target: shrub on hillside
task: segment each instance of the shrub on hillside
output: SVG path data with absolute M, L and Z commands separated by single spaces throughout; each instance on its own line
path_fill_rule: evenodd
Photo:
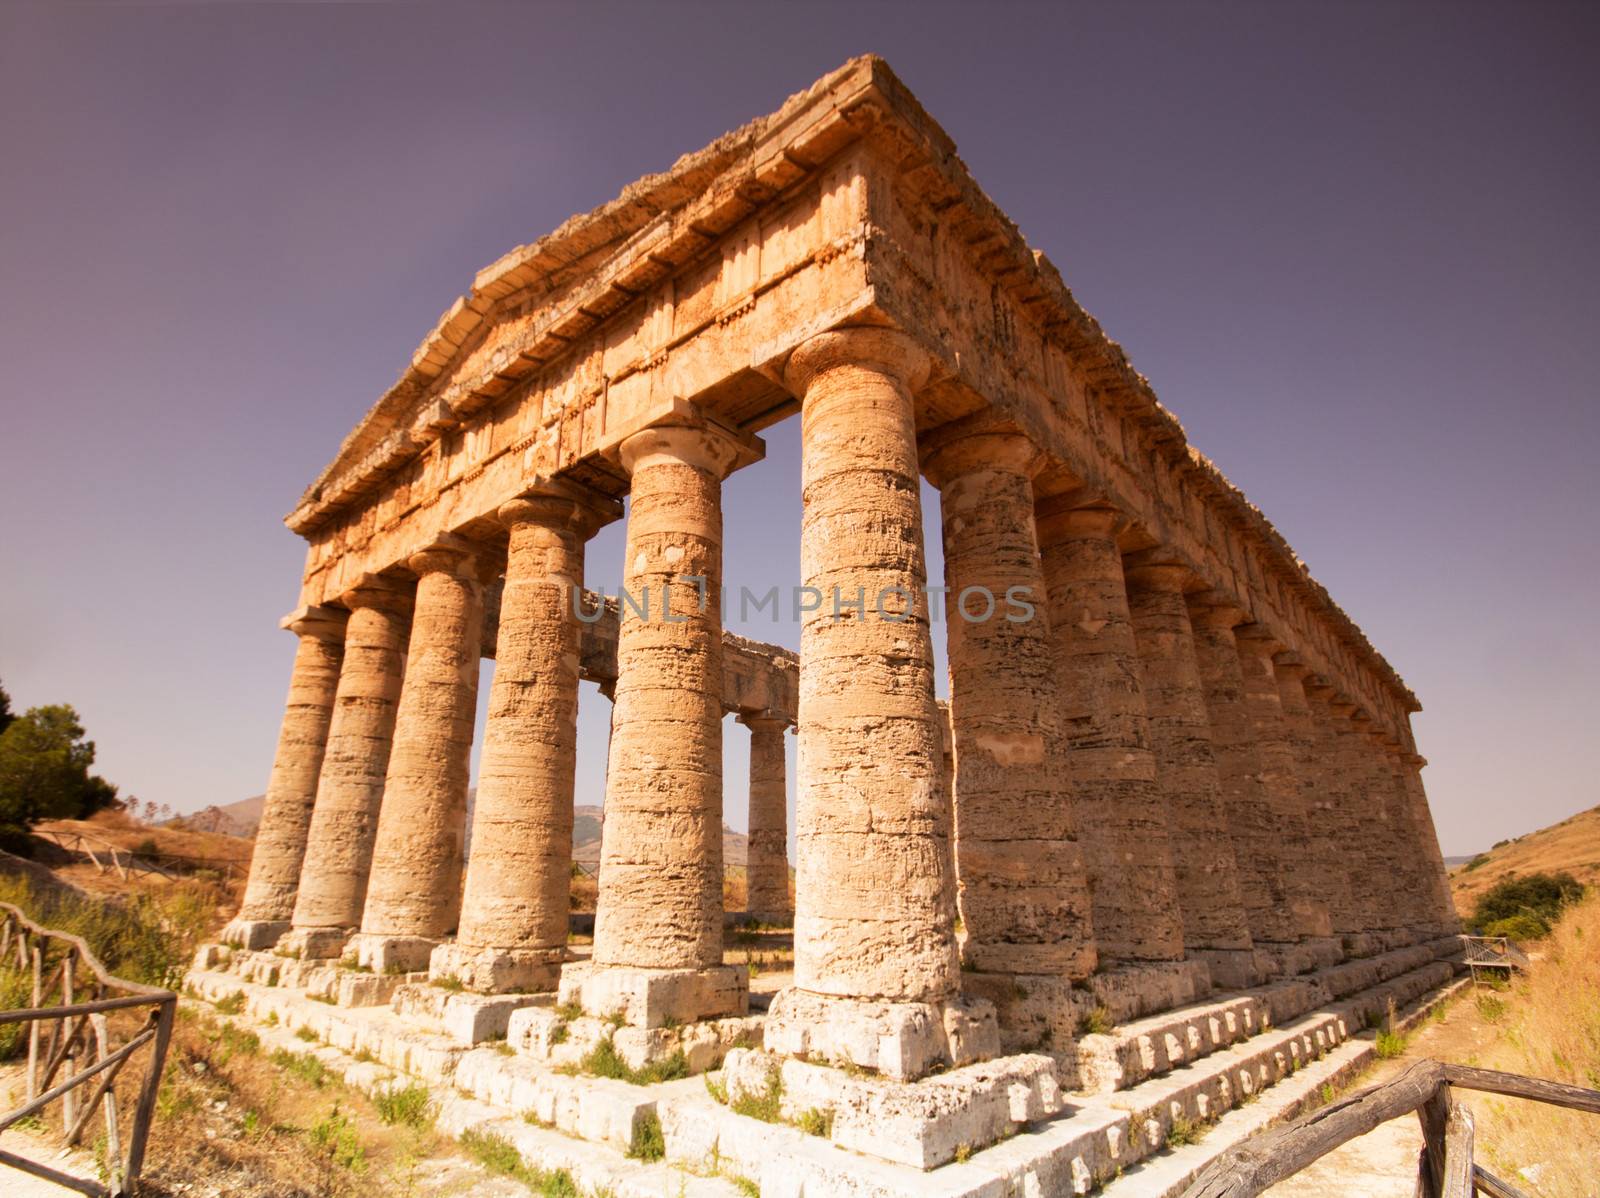
M 1494 921 L 1483 926 L 1481 934 L 1492 937 L 1501 936 L 1516 940 L 1529 940 L 1540 939 L 1549 934 L 1551 926 L 1537 915 L 1526 912 L 1504 919 Z
M 1517 938 L 1538 938 L 1548 934 L 1564 907 L 1583 897 L 1583 886 L 1568 872 L 1538 873 L 1510 877 L 1498 883 L 1480 897 L 1469 925 L 1477 933 L 1489 935 L 1508 935 Z M 1515 921 L 1521 930 L 1520 934 L 1507 931 L 1490 931 L 1492 926 L 1508 924 Z

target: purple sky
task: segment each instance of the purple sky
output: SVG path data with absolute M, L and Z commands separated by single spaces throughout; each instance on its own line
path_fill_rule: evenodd
M 293 647 L 275 621 L 294 604 L 303 546 L 279 521 L 476 269 L 782 100 L 855 53 L 882 52 L 957 143 L 977 178 L 1122 344 L 1199 446 L 1265 511 L 1425 703 L 1415 725 L 1445 852 L 1465 853 L 1594 805 L 1597 646 L 1600 214 L 1600 9 L 1580 4 L 762 5 L 15 4 L 0 0 L 0 564 L 0 676 L 18 706 L 71 701 L 85 717 L 106 776 L 134 794 L 189 809 L 260 793 L 269 770 Z M 728 582 L 763 587 L 797 580 L 798 426 L 769 429 L 769 459 L 728 483 Z M 584 688 L 579 801 L 599 801 L 607 703 Z M 745 732 L 727 726 L 728 821 L 744 826 Z M 589 583 L 614 587 L 621 568 L 620 525 L 591 545 Z M 794 646 L 793 624 L 744 630 Z

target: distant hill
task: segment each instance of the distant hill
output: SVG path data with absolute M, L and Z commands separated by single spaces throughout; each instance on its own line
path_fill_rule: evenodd
M 1497 883 L 1513 875 L 1524 875 L 1537 872 L 1569 871 L 1586 886 L 1600 884 L 1600 806 L 1576 814 L 1558 823 L 1500 843 L 1451 871 L 1451 887 L 1457 909 L 1464 917 L 1471 914 L 1479 897 Z
M 264 797 L 259 795 L 224 806 L 214 806 L 180 817 L 187 828 L 253 839 L 260 820 Z M 575 860 L 591 867 L 599 864 L 602 817 L 602 808 L 596 805 L 577 805 L 574 810 L 573 842 Z M 744 867 L 746 861 L 747 837 L 724 825 L 724 865 Z M 469 830 L 471 809 L 475 801 L 476 787 L 469 789 Z

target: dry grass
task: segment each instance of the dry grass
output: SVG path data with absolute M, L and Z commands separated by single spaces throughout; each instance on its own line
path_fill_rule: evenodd
M 1600 892 L 1593 893 L 1567 910 L 1549 938 L 1539 944 L 1543 954 L 1527 977 L 1516 981 L 1509 992 L 1496 997 L 1492 1021 L 1500 1035 L 1474 1064 L 1600 1090 Z M 1474 1101 L 1480 1110 L 1478 1123 L 1485 1163 L 1514 1184 L 1526 1185 L 1543 1198 L 1594 1198 L 1596 1161 L 1600 1161 L 1600 1117 L 1515 1099 L 1483 1098 Z
M 1510 876 L 1568 871 L 1588 887 L 1600 884 L 1600 807 L 1577 814 L 1554 825 L 1529 833 L 1488 850 L 1481 864 L 1473 868 L 1456 868 L 1451 875 L 1451 885 L 1457 911 L 1465 918 L 1472 915 L 1479 897 L 1494 885 Z

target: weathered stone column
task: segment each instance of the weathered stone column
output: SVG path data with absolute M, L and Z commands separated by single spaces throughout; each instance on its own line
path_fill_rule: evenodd
M 792 921 L 793 909 L 790 894 L 787 849 L 787 797 L 784 735 L 787 726 L 782 719 L 746 713 L 737 718 L 750 729 L 748 824 L 746 875 L 747 890 L 746 911 L 752 917 L 766 923 L 786 924 Z
M 585 543 L 603 523 L 620 515 L 620 504 L 570 488 L 552 485 L 501 506 L 498 516 L 510 533 L 494 669 L 485 727 L 459 931 L 454 942 L 439 945 L 431 954 L 430 972 L 484 992 L 553 990 L 566 952 L 572 866 L 572 833 L 578 702 L 580 629 L 574 604 L 583 587 Z
M 1207 963 L 1215 985 L 1235 989 L 1253 986 L 1261 980 L 1241 895 L 1235 849 L 1221 795 L 1211 731 L 1184 591 L 1190 577 L 1186 567 L 1157 561 L 1127 568 L 1129 613 L 1139 654 L 1139 671 L 1157 783 L 1164 800 L 1186 953 Z
M 1087 978 L 1097 963 L 1088 884 L 1069 791 L 1058 673 L 1045 612 L 1046 596 L 1034 524 L 1032 476 L 1039 454 L 1021 434 L 979 428 L 946 436 L 924 455 L 924 469 L 941 491 L 954 765 L 955 852 L 965 969 L 986 973 Z
M 1039 505 L 1039 534 L 1055 664 L 1062 694 L 1072 800 L 1091 884 L 1094 931 L 1103 962 L 1121 964 L 1181 961 L 1184 943 L 1164 803 L 1155 779 L 1156 765 L 1147 737 L 1137 651 L 1116 535 L 1122 517 L 1108 508 L 1074 506 L 1070 496 Z
M 1348 888 L 1348 880 L 1340 867 L 1343 845 L 1337 834 L 1331 798 L 1315 748 L 1315 737 L 1304 681 L 1309 672 L 1297 654 L 1283 650 L 1272 657 L 1283 726 L 1289 748 L 1298 801 L 1291 805 L 1290 815 L 1305 832 L 1306 860 L 1291 863 L 1291 892 L 1304 894 L 1310 904 L 1317 937 L 1335 936 L 1331 909 L 1340 903 L 1339 892 Z
M 1374 951 L 1359 889 L 1370 882 L 1360 867 L 1358 848 L 1366 832 L 1353 779 L 1343 759 L 1338 728 L 1348 724 L 1348 707 L 1342 712 L 1333 705 L 1337 702 L 1335 689 L 1324 679 L 1312 675 L 1302 683 L 1309 711 L 1310 749 L 1313 775 L 1317 778 L 1321 805 L 1319 817 L 1325 825 L 1327 840 L 1322 851 L 1328 855 L 1334 882 L 1327 896 L 1330 921 L 1347 957 L 1368 956 Z
M 483 593 L 476 553 L 466 541 L 450 535 L 411 557 L 407 565 L 419 575 L 405 678 L 396 715 L 395 734 L 373 852 L 371 877 L 356 947 L 357 960 L 377 973 L 426 969 L 435 944 L 456 928 L 460 907 L 467 791 L 482 637 Z
M 1399 754 L 1402 784 L 1410 800 L 1423 842 L 1430 882 L 1430 905 L 1434 931 L 1441 936 L 1458 934 L 1461 929 L 1460 917 L 1456 909 L 1436 830 L 1420 773 L 1428 762 L 1411 748 L 1407 737 Z
M 1405 895 L 1406 925 L 1419 941 L 1433 939 L 1438 931 L 1437 883 L 1445 871 L 1430 819 L 1419 815 L 1411 793 L 1405 782 L 1405 769 L 1401 760 L 1402 748 L 1398 738 L 1386 731 L 1380 731 L 1377 738 L 1379 776 L 1388 782 L 1387 794 L 1394 810 L 1402 839 L 1406 842 L 1404 857 L 1410 879 Z
M 1233 840 L 1242 900 L 1255 947 L 1269 952 L 1279 971 L 1295 972 L 1313 967 L 1313 961 L 1292 955 L 1298 934 L 1279 873 L 1277 821 L 1264 790 L 1255 743 L 1255 730 L 1245 700 L 1240 656 L 1233 629 L 1245 619 L 1239 609 L 1201 595 L 1190 599 L 1190 613 L 1198 665 L 1204 690 L 1223 805 Z
M 632 479 L 617 656 L 618 672 L 606 789 L 605 826 L 592 963 L 563 967 L 560 996 L 594 1014 L 620 1013 L 632 1026 L 647 1028 L 743 1013 L 748 1008 L 745 968 L 722 965 L 722 653 L 720 603 L 722 568 L 721 481 L 747 447 L 717 426 L 703 424 L 648 428 L 623 442 L 620 456 Z
M 342 662 L 346 611 L 327 607 L 308 607 L 289 614 L 280 625 L 298 635 L 298 644 L 280 735 L 253 850 L 250 871 L 239 913 L 222 931 L 221 941 L 249 950 L 270 948 L 289 930 Z
M 1405 862 L 1394 823 L 1393 800 L 1377 772 L 1371 719 L 1353 703 L 1339 704 L 1348 708 L 1348 718 L 1340 729 L 1341 758 L 1352 780 L 1352 800 L 1360 818 L 1361 834 L 1353 847 L 1355 876 L 1362 879 L 1359 897 L 1368 930 L 1378 938 L 1377 948 L 1386 949 L 1408 943 L 1411 937 L 1402 931 L 1405 923 L 1399 901 Z
M 371 864 L 371 853 L 390 754 L 412 603 L 412 583 L 370 575 L 339 598 L 350 612 L 345 631 L 345 648 L 290 929 L 278 945 L 280 951 L 309 958 L 338 957 L 361 919 Z
M 850 329 L 814 337 L 791 355 L 786 380 L 802 398 L 802 582 L 824 598 L 803 620 L 799 685 L 796 958 L 794 985 L 775 998 L 764 1031 L 767 1050 L 852 1063 L 898 1079 L 918 1078 L 938 1065 L 964 1063 L 999 1051 L 993 1007 L 959 998 L 950 812 L 939 777 L 941 746 L 934 695 L 912 393 L 928 373 L 928 356 L 907 336 L 887 329 Z M 867 610 L 834 618 L 834 588 L 846 603 L 864 597 Z
M 1263 625 L 1250 622 L 1234 630 L 1240 658 L 1243 699 L 1259 770 L 1262 790 L 1276 833 L 1272 842 L 1281 891 L 1289 905 L 1297 940 L 1318 943 L 1326 951 L 1331 943 L 1331 925 L 1325 908 L 1318 899 L 1308 874 L 1316 869 L 1294 752 L 1283 713 L 1273 656 L 1284 648 Z M 1330 964 L 1341 955 L 1334 947 Z

